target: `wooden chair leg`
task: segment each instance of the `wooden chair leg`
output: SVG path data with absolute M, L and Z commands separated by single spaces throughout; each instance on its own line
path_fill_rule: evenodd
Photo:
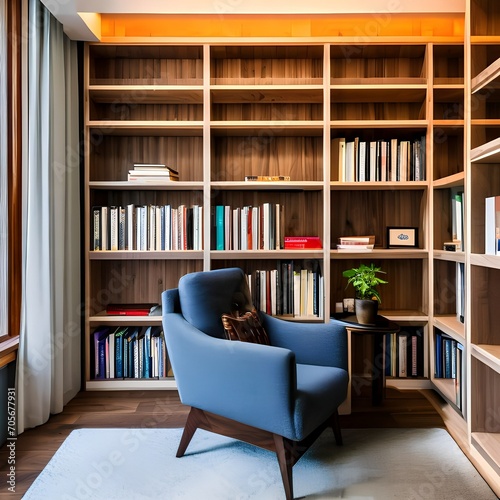
M 183 456 L 194 434 L 198 427 L 198 414 L 197 409 L 191 408 L 190 412 L 187 419 L 181 439 L 179 445 L 176 456 L 178 458 Z
M 331 425 L 334 435 L 336 443 L 339 446 L 343 445 L 343 441 L 341 432 L 339 416 L 338 411 L 335 411 L 331 418 Z
M 287 446 L 286 438 L 275 434 L 273 436 L 281 474 L 286 496 L 286 500 L 293 500 L 293 478 L 292 473 L 293 459 L 290 446 Z

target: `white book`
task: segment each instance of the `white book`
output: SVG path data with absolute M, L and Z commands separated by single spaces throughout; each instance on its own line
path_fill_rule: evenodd
M 407 335 L 400 335 L 396 338 L 398 338 L 398 377 L 407 377 Z
M 260 211 L 259 207 L 252 207 L 252 249 L 257 250 L 259 249 L 260 229 Z
M 500 211 L 500 196 L 494 196 L 485 198 L 485 255 L 495 255 L 499 252 L 497 250 L 496 237 L 498 229 L 496 223 L 496 217 L 497 205 Z M 457 210 L 456 206 L 454 210 Z
M 156 205 L 154 213 L 155 217 L 155 250 L 159 252 L 162 248 L 161 249 L 162 239 L 162 234 L 161 211 L 161 207 L 157 206 Z
M 197 249 L 202 251 L 203 247 L 203 208 L 200 204 L 200 206 L 198 206 L 198 238 Z
M 233 250 L 232 231 L 232 211 L 230 206 L 226 205 L 224 208 L 224 250 Z
M 134 245 L 135 237 L 135 204 L 129 204 L 126 208 L 126 250 L 132 251 L 135 247 Z
M 346 142 L 345 153 L 345 182 L 355 182 L 355 168 L 354 145 L 354 141 L 349 141 L 351 142 Z
M 150 205 L 148 208 L 148 245 L 147 250 L 154 251 L 156 247 L 156 209 L 154 205 Z
M 108 206 L 102 206 L 101 209 L 101 250 L 109 250 L 109 235 L 108 212 Z
M 180 211 L 176 208 L 172 208 L 171 211 L 171 234 L 172 246 L 172 250 L 179 250 L 179 236 L 178 211 Z
M 118 241 L 119 237 L 118 235 L 119 231 L 118 222 L 118 206 L 112 206 L 108 208 L 109 212 L 109 220 L 110 236 L 109 247 L 111 251 L 118 251 Z
M 274 269 L 270 271 L 269 270 L 270 275 L 271 295 L 271 313 L 274 317 L 276 314 L 277 290 L 277 271 L 278 270 Z
M 233 229 L 232 233 L 233 235 L 233 250 L 241 250 L 240 242 L 241 234 L 240 223 L 241 225 L 241 210 L 238 206 L 238 208 L 233 209 L 233 217 L 232 215 Z
M 250 207 L 246 206 L 241 209 L 241 222 L 240 226 L 241 234 L 240 238 L 241 250 L 248 250 L 248 233 L 247 235 L 248 227 L 248 218 L 249 208 Z
M 372 182 L 378 180 L 377 177 L 377 142 L 372 140 L 369 144 L 369 180 Z
M 366 181 L 366 142 L 360 140 L 359 145 L 359 149 L 358 168 L 358 172 L 359 176 L 358 181 L 362 182 Z
M 270 250 L 270 203 L 264 203 L 262 207 L 263 212 L 262 216 L 263 222 L 263 226 L 262 230 L 263 234 L 263 250 Z
M 301 277 L 300 272 L 294 271 L 293 276 L 293 316 L 300 316 L 301 293 Z
M 164 208 L 165 213 L 164 218 L 164 224 L 165 246 L 165 250 L 172 250 L 172 236 L 171 223 L 172 219 L 171 206 L 169 205 L 165 205 Z
M 262 312 L 266 312 L 267 298 L 267 281 L 266 283 L 267 274 L 265 270 L 261 270 L 257 272 L 261 273 L 260 274 L 260 309 Z
M 390 180 L 394 182 L 398 180 L 398 143 L 397 139 L 391 139 L 390 145 L 391 149 L 390 160 L 390 171 L 391 175 Z

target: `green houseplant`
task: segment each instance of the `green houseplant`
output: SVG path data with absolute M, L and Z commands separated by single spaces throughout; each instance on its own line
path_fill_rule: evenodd
M 343 272 L 343 276 L 349 279 L 346 288 L 352 283 L 355 290 L 355 311 L 359 323 L 366 324 L 374 324 L 378 309 L 378 305 L 381 301 L 380 295 L 377 289 L 379 285 L 388 283 L 377 275 L 386 273 L 372 263 L 370 265 L 362 264 L 358 267 L 349 269 Z

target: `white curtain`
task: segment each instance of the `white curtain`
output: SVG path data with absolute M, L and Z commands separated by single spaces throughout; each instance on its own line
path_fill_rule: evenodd
M 81 372 L 80 363 L 81 306 L 80 301 L 80 218 L 77 54 L 75 42 L 71 42 L 63 33 L 62 27 L 38 0 L 29 0 L 28 76 L 28 152 L 23 167 L 24 206 L 23 285 L 22 319 L 17 374 L 18 431 L 39 425 L 47 421 L 50 415 L 62 411 L 63 407 L 80 389 Z
M 7 264 L 8 266 L 7 255 L 8 228 L 7 223 L 8 192 L 7 185 L 7 114 L 4 112 L 0 112 L 0 335 L 4 335 L 7 331 L 7 289 L 8 285 L 7 280 Z M 6 2 L 9 0 L 0 0 L 0 110 L 7 110 L 7 33 Z

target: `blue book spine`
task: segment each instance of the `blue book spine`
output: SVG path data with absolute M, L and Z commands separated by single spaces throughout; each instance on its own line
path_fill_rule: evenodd
M 216 205 L 216 250 L 224 250 L 224 206 L 220 205 Z
M 123 378 L 123 333 L 125 332 L 120 332 L 115 335 L 115 378 Z
M 146 331 L 144 335 L 143 346 L 143 378 L 151 378 L 151 326 Z
M 443 378 L 443 368 L 442 364 L 443 358 L 443 350 L 442 352 L 443 342 L 442 336 L 440 333 L 436 333 L 435 338 L 435 374 L 436 378 Z

